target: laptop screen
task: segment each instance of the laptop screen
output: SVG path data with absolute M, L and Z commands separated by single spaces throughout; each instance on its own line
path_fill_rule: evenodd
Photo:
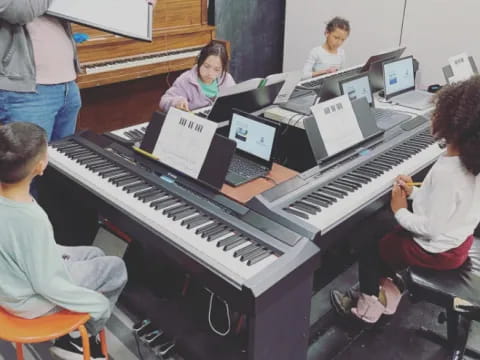
M 350 100 L 355 100 L 364 97 L 366 98 L 369 105 L 372 105 L 373 100 L 368 76 L 366 73 L 365 75 L 359 76 L 354 77 L 341 82 L 340 85 L 342 94 L 347 94 Z
M 383 63 L 384 75 L 385 93 L 385 97 L 408 90 L 413 90 L 415 87 L 414 76 L 413 61 L 413 57 L 408 57 L 397 60 Z
M 271 161 L 272 152 L 276 131 L 276 127 L 263 122 L 255 120 L 252 116 L 241 114 L 234 112 L 231 121 L 229 133 L 229 138 L 237 143 L 237 149 L 266 161 Z

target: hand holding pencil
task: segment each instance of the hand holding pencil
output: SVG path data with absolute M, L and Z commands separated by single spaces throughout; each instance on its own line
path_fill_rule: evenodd
M 422 184 L 419 182 L 413 182 L 413 180 L 410 176 L 406 175 L 400 175 L 396 177 L 395 183 L 399 185 L 405 192 L 409 197 L 413 190 L 413 186 L 419 186 Z

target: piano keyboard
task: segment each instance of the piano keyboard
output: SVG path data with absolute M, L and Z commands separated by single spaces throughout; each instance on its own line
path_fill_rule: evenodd
M 86 74 L 92 74 L 122 69 L 165 62 L 170 61 L 198 56 L 202 47 L 195 47 L 191 48 L 184 48 L 175 50 L 160 52 L 152 54 L 135 57 L 120 59 L 92 64 L 85 64 L 81 66 L 85 70 Z
M 388 148 L 369 157 L 364 161 L 358 161 L 354 164 L 347 164 L 324 174 L 315 176 L 311 182 L 303 185 L 298 189 L 270 202 L 267 195 L 261 195 L 252 201 L 251 206 L 261 212 L 272 211 L 278 215 L 273 217 L 278 220 L 278 216 L 286 219 L 291 223 L 300 223 L 315 234 L 319 232 L 323 235 L 362 209 L 390 191 L 396 177 L 400 174 L 415 174 L 436 160 L 443 152 L 431 135 L 428 128 L 423 130 Z
M 150 176 L 142 176 L 108 157 L 72 139 L 69 139 L 52 145 L 48 148 L 50 164 L 99 196 L 105 198 L 157 232 L 171 241 L 177 246 L 194 257 L 238 287 L 276 261 L 282 256 L 282 252 L 260 241 L 253 235 L 196 206 L 193 201 L 188 201 L 157 181 L 153 181 Z

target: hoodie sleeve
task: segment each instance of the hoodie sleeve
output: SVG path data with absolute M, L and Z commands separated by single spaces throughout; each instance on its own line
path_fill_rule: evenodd
M 71 279 L 62 260 L 53 236 L 53 230 L 50 224 L 41 219 L 35 219 L 25 231 L 20 241 L 17 259 L 29 280 L 34 291 L 56 305 L 74 312 L 89 313 L 94 320 L 109 319 L 111 310 L 109 302 L 107 298 L 98 292 L 75 285 Z
M 187 76 L 184 73 L 178 77 L 173 84 L 165 93 L 161 98 L 159 104 L 160 109 L 167 113 L 171 106 L 177 106 L 178 102 L 184 99 L 188 101 L 188 92 L 186 86 L 192 86 L 188 84 Z
M 53 0 L 0 0 L 0 18 L 7 22 L 11 24 L 16 24 L 23 25 L 32 21 L 37 17 L 42 15 L 46 12 L 52 1 Z

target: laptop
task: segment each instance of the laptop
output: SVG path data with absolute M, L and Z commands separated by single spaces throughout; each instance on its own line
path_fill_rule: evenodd
M 235 108 L 249 113 L 257 111 L 273 104 L 277 96 L 284 84 L 284 80 L 279 82 L 239 93 L 231 94 L 217 97 L 211 109 L 206 110 L 197 114 L 198 115 L 204 117 L 217 123 L 219 127 L 228 125 L 233 113 L 232 109 Z
M 374 115 L 377 125 L 380 129 L 387 130 L 404 121 L 410 118 L 411 115 L 387 109 L 375 108 L 374 105 L 374 100 L 370 84 L 368 73 L 363 73 L 347 79 L 342 80 L 339 84 L 342 95 L 347 94 L 351 101 L 364 97 L 367 101 Z
M 431 106 L 433 95 L 425 91 L 415 90 L 414 68 L 412 55 L 400 59 L 387 61 L 383 63 L 384 90 L 385 94 L 385 99 L 390 101 L 395 104 L 419 110 L 423 110 Z
M 236 150 L 229 167 L 225 181 L 228 185 L 237 186 L 266 175 L 270 172 L 273 163 L 272 156 L 278 130 L 278 125 L 268 120 L 234 109 L 230 124 L 228 138 L 235 141 L 237 145 Z

